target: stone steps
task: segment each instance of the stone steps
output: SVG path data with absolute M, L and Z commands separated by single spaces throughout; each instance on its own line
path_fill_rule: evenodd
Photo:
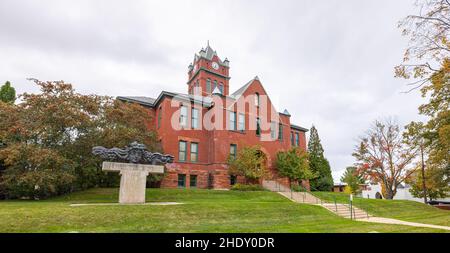
M 333 204 L 327 204 L 329 205 L 324 205 L 325 208 L 338 215 L 345 218 L 353 218 L 358 219 L 363 218 L 367 218 L 368 215 L 367 214 L 365 211 L 360 209 L 356 207 L 353 207 L 353 212 L 351 217 L 350 214 L 350 210 L 348 205 L 340 204 L 335 205 Z M 369 217 L 371 217 L 370 214 Z
M 301 203 L 317 205 L 320 205 L 325 208 L 337 215 L 344 218 L 361 219 L 366 219 L 373 216 L 367 214 L 367 212 L 357 207 L 353 206 L 352 209 L 352 214 L 350 214 L 350 209 L 349 205 L 345 204 L 339 204 L 329 203 L 325 202 L 318 198 L 308 192 L 292 192 L 289 188 L 274 181 L 264 180 L 263 183 L 263 187 L 271 191 L 277 192 L 282 195 L 296 202 Z

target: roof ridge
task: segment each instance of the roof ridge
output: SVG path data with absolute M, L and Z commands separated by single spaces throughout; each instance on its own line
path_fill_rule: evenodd
M 260 81 L 258 76 L 255 76 L 254 78 L 249 81 L 244 85 L 230 95 L 234 96 L 241 95 L 242 95 L 242 94 L 248 87 L 252 82 L 256 80 Z

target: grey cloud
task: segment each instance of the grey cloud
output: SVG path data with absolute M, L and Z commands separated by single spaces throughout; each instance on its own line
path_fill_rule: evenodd
M 39 1 L 13 1 L 6 1 L 0 2 L 0 14 L 1 18 L 0 29 L 4 35 L 0 43 L 4 47 L 25 48 L 57 54 L 67 55 L 75 55 L 81 57 L 99 57 L 129 62 L 138 62 L 142 64 L 169 64 L 169 61 L 161 49 L 162 45 L 157 42 L 149 30 L 152 25 L 147 23 L 145 17 L 140 15 L 134 16 L 133 13 L 118 15 L 121 11 L 118 6 L 112 6 L 106 2 L 89 5 L 80 3 L 77 7 L 73 2 L 58 3 L 52 2 L 56 5 L 43 4 Z M 121 15 L 121 19 L 116 18 Z
M 386 0 L 272 1 L 129 1 L 45 1 L 1 0 L 0 5 L 0 57 L 7 60 L 0 61 L 0 82 L 10 79 L 19 92 L 37 90 L 24 79 L 30 76 L 42 79 L 63 79 L 73 83 L 80 92 L 112 95 L 157 96 L 161 90 L 186 92 L 187 67 L 193 56 L 208 40 L 221 57 L 227 57 L 231 62 L 231 91 L 235 90 L 258 74 L 270 96 L 279 102 L 275 105 L 279 110 L 288 109 L 292 116 L 291 121 L 308 128 L 315 123 L 333 171 L 334 180 L 338 181 L 345 167 L 353 164 L 354 160 L 351 155 L 357 137 L 364 132 L 373 120 L 383 116 L 397 116 L 400 124 L 419 119 L 416 108 L 422 101 L 419 94 L 400 94 L 406 83 L 393 77 L 393 66 L 401 60 L 406 41 L 396 27 L 398 21 L 406 15 L 414 12 L 413 0 L 391 1 Z

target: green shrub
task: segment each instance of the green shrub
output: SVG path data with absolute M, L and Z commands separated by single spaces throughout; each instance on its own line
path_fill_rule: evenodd
M 255 184 L 236 184 L 231 187 L 231 190 L 244 191 L 265 191 L 265 190 L 261 185 Z
M 95 187 L 119 187 L 120 183 L 120 173 L 114 173 L 102 171 L 93 166 L 85 167 L 86 168 L 75 169 L 75 173 L 76 179 L 74 183 L 75 189 L 76 191 L 83 190 Z
M 301 185 L 292 185 L 292 190 L 296 192 L 303 192 L 308 191 L 306 188 Z
M 75 178 L 72 174 L 64 171 L 42 170 L 44 171 L 33 171 L 17 174 L 12 173 L 3 175 L 2 180 L 0 184 L 0 188 L 4 190 L 6 194 L 5 198 L 12 199 L 18 198 L 21 199 L 44 199 L 49 197 L 68 193 L 72 191 Z

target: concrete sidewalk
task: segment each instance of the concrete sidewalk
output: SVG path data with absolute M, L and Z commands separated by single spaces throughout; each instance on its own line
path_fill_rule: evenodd
M 380 217 L 369 217 L 371 218 L 367 218 L 357 219 L 357 221 L 361 221 L 377 223 L 392 224 L 402 225 L 419 227 L 432 228 L 438 229 L 449 230 L 450 232 L 450 227 L 430 224 L 419 223 L 413 222 L 409 222 L 395 219 Z
M 276 183 L 275 181 L 265 180 L 263 183 L 263 187 L 279 194 L 295 202 L 307 204 L 316 205 L 323 207 L 335 214 L 342 217 L 347 218 L 353 217 L 349 214 L 349 206 L 342 204 L 337 204 L 327 203 L 323 201 L 309 193 L 305 192 L 291 192 L 289 188 Z M 445 226 L 404 221 L 390 218 L 379 217 L 375 217 L 369 214 L 365 211 L 356 207 L 353 207 L 353 213 L 354 211 L 353 219 L 357 221 L 362 221 L 366 222 L 379 223 L 401 225 L 420 227 L 439 229 L 447 230 L 450 231 L 450 226 Z

